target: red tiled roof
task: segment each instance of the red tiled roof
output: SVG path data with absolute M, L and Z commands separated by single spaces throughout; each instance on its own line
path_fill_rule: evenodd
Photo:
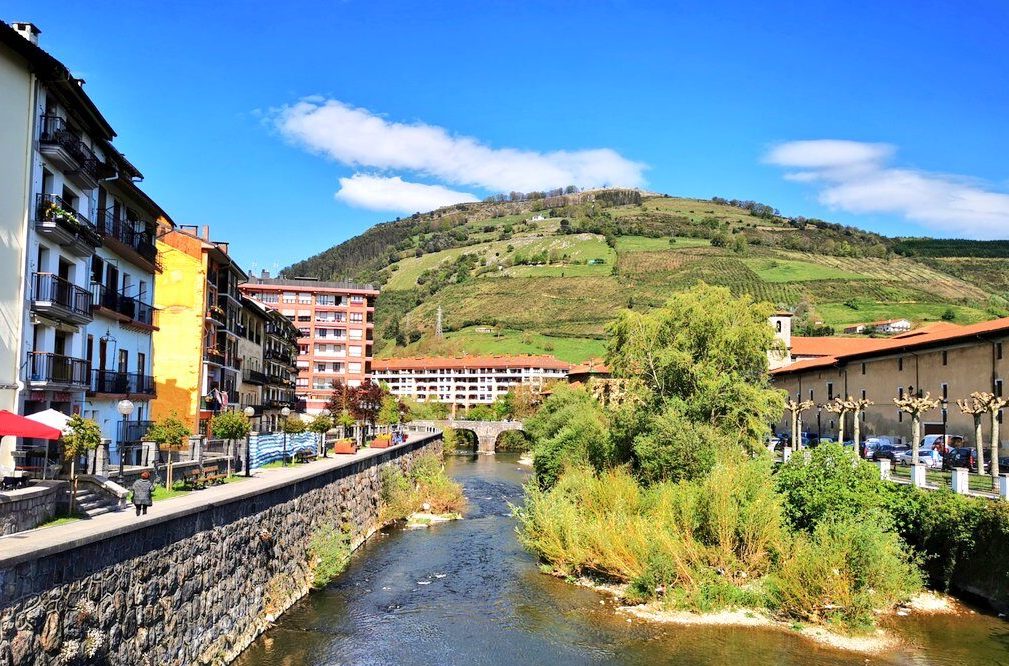
M 451 357 L 398 358 L 376 359 L 371 362 L 372 371 L 402 370 L 409 369 L 446 369 L 511 368 L 537 368 L 569 370 L 571 365 L 548 355 L 514 355 L 510 356 L 473 356 Z
M 771 371 L 771 375 L 782 375 L 817 367 L 825 367 L 879 354 L 907 351 L 926 347 L 952 344 L 999 333 L 1009 335 L 1009 318 L 1003 318 L 975 324 L 962 326 L 953 325 L 943 326 L 937 325 L 891 338 L 869 340 L 876 344 L 869 348 L 861 350 L 845 350 L 842 343 L 834 354 L 791 364 Z M 843 338 L 823 338 L 824 342 Z
M 610 370 L 605 364 L 602 359 L 595 358 L 587 361 L 581 364 L 573 366 L 569 369 L 569 374 L 575 375 L 582 374 L 609 374 Z
M 812 337 L 792 336 L 791 341 L 791 352 L 793 356 L 810 357 L 818 357 L 835 356 L 840 354 L 867 351 L 878 347 L 884 340 L 876 338 L 858 337 Z

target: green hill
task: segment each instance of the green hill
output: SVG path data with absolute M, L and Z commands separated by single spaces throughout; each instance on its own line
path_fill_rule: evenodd
M 356 237 L 285 269 L 282 275 L 369 281 L 383 285 L 377 311 L 376 345 L 379 356 L 446 353 L 549 353 L 574 362 L 602 353 L 605 324 L 622 308 L 648 309 L 661 303 L 673 292 L 702 280 L 797 311 L 798 329 L 807 330 L 898 317 L 924 322 L 943 318 L 965 323 L 1009 313 L 1009 243 L 920 239 L 895 239 L 815 219 L 781 217 L 770 207 L 756 202 L 687 199 L 627 190 L 601 190 L 563 194 L 559 190 L 551 193 L 515 194 L 479 203 L 461 204 L 380 224 Z M 443 312 L 443 339 L 433 337 L 439 306 Z

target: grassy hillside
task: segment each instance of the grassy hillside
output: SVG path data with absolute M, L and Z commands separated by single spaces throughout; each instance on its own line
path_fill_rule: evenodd
M 661 304 L 670 294 L 702 280 L 797 311 L 798 327 L 832 326 L 903 316 L 921 323 L 946 318 L 965 323 L 1005 314 L 1009 289 L 1009 243 L 890 238 L 813 219 L 780 217 L 769 207 L 749 202 L 686 199 L 623 190 L 607 190 L 551 196 L 535 195 L 449 207 L 378 225 L 357 237 L 286 269 L 283 274 L 366 280 L 383 285 L 377 313 L 376 344 L 379 356 L 456 353 L 549 353 L 574 362 L 602 354 L 605 326 L 621 308 L 643 309 Z M 445 337 L 433 338 L 437 308 L 442 307 Z

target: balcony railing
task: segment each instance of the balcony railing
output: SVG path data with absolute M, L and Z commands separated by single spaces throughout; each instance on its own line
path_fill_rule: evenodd
M 91 320 L 92 296 L 88 291 L 57 275 L 49 273 L 33 273 L 33 291 L 32 298 L 34 308 L 38 311 L 45 311 L 57 315 L 64 313 L 70 319 L 83 323 Z
M 117 430 L 117 441 L 129 443 L 137 443 L 144 440 L 148 431 L 154 423 L 154 421 L 146 420 L 120 422 L 119 420 Z
M 79 213 L 59 196 L 55 194 L 45 194 L 39 193 L 36 199 L 36 222 L 43 224 L 53 224 L 68 233 L 79 237 L 94 246 L 101 245 L 101 240 L 96 228 L 89 219 Z
M 243 372 L 243 381 L 255 384 L 264 384 L 268 383 L 268 378 L 266 374 L 258 370 L 246 369 Z
M 132 373 L 103 370 L 92 370 L 90 392 L 97 393 L 144 395 L 155 395 L 155 382 L 152 376 L 136 373 Z
M 289 351 L 267 350 L 264 355 L 265 359 L 289 364 L 294 360 L 292 355 Z
M 148 325 L 153 325 L 153 306 L 132 297 L 125 296 L 100 283 L 91 283 L 94 307 L 102 307 L 123 315 L 137 322 Z
M 42 115 L 41 120 L 41 131 L 39 140 L 41 147 L 56 147 L 63 150 L 75 164 L 67 163 L 63 165 L 91 181 L 96 181 L 100 162 L 95 154 L 78 136 L 68 129 L 64 119 L 53 115 Z
M 47 352 L 29 352 L 27 359 L 27 373 L 29 382 L 36 384 L 54 384 L 85 388 L 89 385 L 89 365 L 86 360 Z
M 151 262 L 156 261 L 157 251 L 152 235 L 147 230 L 139 231 L 133 226 L 139 222 L 117 219 L 114 210 L 108 210 L 98 216 L 97 231 L 126 245 Z

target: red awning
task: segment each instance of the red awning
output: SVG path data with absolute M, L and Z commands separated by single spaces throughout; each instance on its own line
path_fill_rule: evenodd
M 51 440 L 58 440 L 62 435 L 60 430 L 20 416 L 5 410 L 0 410 L 0 436 L 10 436 Z

